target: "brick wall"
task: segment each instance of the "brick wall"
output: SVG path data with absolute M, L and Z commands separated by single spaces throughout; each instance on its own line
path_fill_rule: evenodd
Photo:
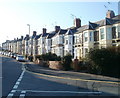
M 54 69 L 60 70 L 63 69 L 63 68 L 60 61 L 49 61 L 49 68 Z

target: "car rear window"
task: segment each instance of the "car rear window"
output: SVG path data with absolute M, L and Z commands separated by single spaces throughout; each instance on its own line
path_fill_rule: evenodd
M 19 56 L 17 57 L 24 58 L 24 56 L 23 56 Z

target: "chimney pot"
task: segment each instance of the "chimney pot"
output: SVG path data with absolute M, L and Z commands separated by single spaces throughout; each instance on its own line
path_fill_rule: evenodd
M 34 31 L 33 32 L 33 36 L 36 36 L 36 33 L 38 32 Z
M 23 36 L 21 36 L 21 39 L 23 39 Z
M 107 19 L 108 18 L 112 18 L 116 16 L 115 15 L 114 11 L 110 10 L 108 10 L 106 14 Z
M 45 28 L 43 28 L 43 33 L 46 33 L 47 29 Z
M 74 26 L 78 28 L 81 27 L 81 20 L 79 18 L 75 18 L 74 21 Z
M 55 32 L 58 32 L 60 30 L 60 26 L 55 26 Z

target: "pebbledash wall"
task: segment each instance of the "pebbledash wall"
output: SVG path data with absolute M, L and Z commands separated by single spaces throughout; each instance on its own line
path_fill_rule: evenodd
M 25 55 L 32 55 L 34 56 L 44 54 L 50 52 L 57 54 L 57 55 L 62 57 L 69 53 L 70 54 L 72 55 L 75 60 L 75 58 L 82 59 L 80 58 L 85 58 L 88 52 L 93 49 L 98 48 L 105 48 L 111 46 L 116 46 L 116 47 L 120 45 L 120 15 L 115 15 L 115 14 L 112 10 L 108 10 L 104 19 L 94 22 L 90 22 L 86 25 L 81 26 L 81 21 L 79 18 L 75 18 L 74 21 L 74 26 L 66 29 L 61 29 L 60 26 L 55 26 L 55 30 L 48 33 L 46 28 L 43 28 L 42 34 L 37 35 L 36 33 L 38 32 L 34 31 L 32 36 L 26 35 L 26 37 L 24 39 L 23 36 L 19 39 L 18 38 L 10 41 L 10 40 L 5 41 L 7 42 L 2 43 L 2 48 L 7 51 L 9 51 L 20 54 Z

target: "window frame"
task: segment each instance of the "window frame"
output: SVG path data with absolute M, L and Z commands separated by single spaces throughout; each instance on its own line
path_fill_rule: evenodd
M 100 28 L 100 32 L 101 40 L 105 39 L 105 35 L 104 28 Z

